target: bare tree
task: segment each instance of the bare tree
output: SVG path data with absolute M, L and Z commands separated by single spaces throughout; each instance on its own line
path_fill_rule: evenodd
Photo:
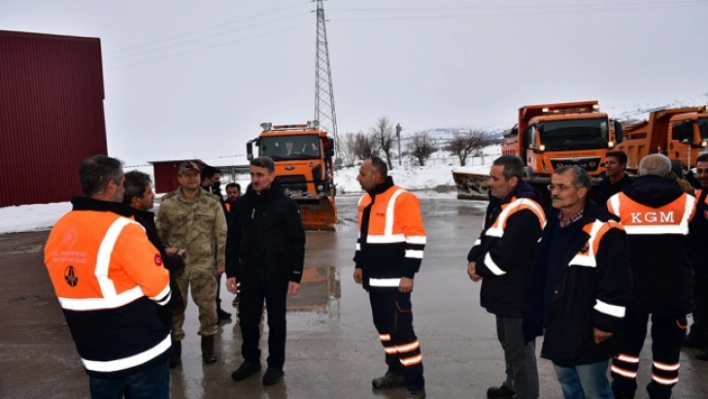
M 371 136 L 367 135 L 360 131 L 354 135 L 354 150 L 353 152 L 355 157 L 361 160 L 365 160 L 372 157 L 379 157 L 379 151 L 376 143 Z
M 380 117 L 377 122 L 376 125 L 369 128 L 369 134 L 376 144 L 378 149 L 385 155 L 389 169 L 393 168 L 391 160 L 391 152 L 395 136 L 394 130 L 391 123 L 387 117 Z
M 457 132 L 453 134 L 453 138 L 447 147 L 446 150 L 459 157 L 461 167 L 466 165 L 466 161 L 470 154 L 477 149 L 481 148 L 482 140 L 482 131 L 476 130 L 472 130 L 466 133 Z
M 438 149 L 434 142 L 427 131 L 420 131 L 415 133 L 408 141 L 405 146 L 407 153 L 416 158 L 420 166 L 425 166 L 425 161 Z
M 343 139 L 344 140 L 340 139 L 340 143 L 339 153 L 342 160 L 344 166 L 347 167 L 353 166 L 356 158 L 356 134 L 352 132 L 344 133 Z

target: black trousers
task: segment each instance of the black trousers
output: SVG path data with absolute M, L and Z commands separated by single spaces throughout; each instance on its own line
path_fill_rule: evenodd
M 672 387 L 678 382 L 681 346 L 685 337 L 687 324 L 685 315 L 665 315 L 651 314 L 652 325 L 651 329 L 653 362 L 652 373 L 652 380 L 647 386 L 647 391 L 651 399 L 670 399 Z M 613 380 L 612 386 L 613 390 L 625 393 L 629 398 L 633 398 L 637 387 L 636 376 L 639 365 L 639 355 L 643 346 L 647 331 L 650 314 L 628 310 L 625 317 L 625 325 L 626 333 L 621 352 L 613 359 L 611 368 Z
M 700 342 L 702 349 L 708 349 L 708 277 L 698 273 L 694 273 L 694 287 L 695 309 L 693 313 L 693 317 L 694 321 L 691 327 L 689 335 L 693 337 L 695 336 Z
M 420 390 L 424 388 L 422 355 L 418 341 L 413 328 L 413 323 L 412 305 L 410 299 L 410 294 L 404 294 L 399 292 L 385 293 L 376 293 L 370 292 L 370 301 L 374 324 L 379 333 L 386 354 L 385 359 L 388 366 L 388 371 L 396 374 L 405 376 L 406 385 L 409 390 Z
M 269 332 L 268 342 L 269 348 L 269 355 L 267 359 L 268 367 L 282 369 L 285 359 L 286 323 L 286 310 L 287 294 L 289 281 L 285 279 L 272 279 L 268 280 L 242 280 L 239 306 L 240 324 L 243 339 L 242 348 L 242 353 L 244 360 L 250 363 L 260 363 L 261 353 L 259 348 L 260 332 L 260 323 L 263 311 L 264 299 L 266 303 Z
M 218 319 L 218 312 L 221 308 L 220 290 L 221 280 L 221 275 L 217 275 L 217 286 L 216 301 L 217 317 L 217 321 Z

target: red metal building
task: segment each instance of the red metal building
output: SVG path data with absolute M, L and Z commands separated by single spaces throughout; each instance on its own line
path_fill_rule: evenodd
M 178 179 L 179 166 L 182 162 L 189 161 L 195 161 L 202 170 L 205 165 L 203 161 L 196 159 L 188 159 L 184 160 L 174 160 L 156 161 L 148 162 L 153 165 L 155 193 L 168 193 L 177 190 L 180 186 Z
M 82 194 L 77 174 L 80 162 L 90 155 L 107 154 L 107 147 L 104 111 L 104 89 L 100 39 L 8 31 L 0 31 L 0 169 L 2 173 L 0 180 L 0 207 L 15 205 L 69 201 L 72 196 Z

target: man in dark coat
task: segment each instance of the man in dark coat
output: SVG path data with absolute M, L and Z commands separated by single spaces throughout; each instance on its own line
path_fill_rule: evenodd
M 243 336 L 242 351 L 244 361 L 238 369 L 232 373 L 232 379 L 239 381 L 261 370 L 259 342 L 260 336 L 259 327 L 265 298 L 268 315 L 269 335 L 269 347 L 268 368 L 262 379 L 263 385 L 273 385 L 282 378 L 285 358 L 286 324 L 286 295 L 294 296 L 298 293 L 303 269 L 305 248 L 305 235 L 297 204 L 285 195 L 280 185 L 275 179 L 275 168 L 273 160 L 267 156 L 251 160 L 251 182 L 245 194 L 236 201 L 229 214 L 226 261 L 227 287 L 230 292 L 236 294 L 237 282 L 241 283 L 239 310 L 241 331 Z
M 182 297 L 174 279 L 173 275 L 184 267 L 183 257 L 186 250 L 167 246 L 161 241 L 155 225 L 155 214 L 149 210 L 153 208 L 155 195 L 152 189 L 150 176 L 140 171 L 132 171 L 125 174 L 125 180 L 124 184 L 125 192 L 123 202 L 128 205 L 136 222 L 140 223 L 145 228 L 148 239 L 160 252 L 165 267 L 170 273 L 170 284 L 172 291 L 172 297 L 167 307 L 161 307 L 160 316 L 163 322 L 171 328 L 172 324 L 172 310 L 181 308 L 184 304 Z M 175 341 L 173 345 L 173 355 L 170 361 L 170 368 L 175 367 L 179 362 L 175 360 L 180 358 L 181 352 L 181 341 Z
M 489 178 L 490 200 L 483 230 L 468 255 L 468 274 L 474 282 L 482 280 L 481 305 L 489 312 L 496 316 L 497 336 L 504 351 L 506 378 L 501 386 L 487 389 L 487 397 L 493 399 L 538 399 L 539 389 L 535 349 L 535 341 L 524 343 L 522 322 L 526 306 L 527 290 L 531 277 L 531 269 L 543 228 L 546 222 L 540 193 L 523 180 L 523 160 L 516 155 L 503 155 L 493 162 Z
M 588 399 L 612 399 L 613 395 L 607 375 L 608 363 L 620 350 L 622 329 L 627 305 L 631 299 L 632 279 L 627 251 L 626 234 L 622 226 L 608 213 L 586 198 L 592 184 L 587 171 L 575 166 L 557 168 L 552 175 L 549 187 L 554 210 L 548 217 L 532 272 L 533 281 L 530 290 L 530 301 L 523 327 L 527 342 L 541 335 L 545 336 L 540 356 L 552 361 L 566 399 L 581 397 Z
M 621 192 L 624 187 L 631 185 L 633 180 L 625 173 L 628 157 L 623 151 L 611 151 L 606 154 L 606 161 L 605 165 L 606 171 L 606 175 L 598 185 L 598 204 L 602 207 L 604 207 L 608 199 L 615 194 Z
M 200 173 L 200 177 L 201 181 L 200 185 L 202 189 L 217 196 L 218 197 L 224 211 L 224 215 L 228 215 L 228 209 L 227 207 L 221 191 L 221 184 L 220 179 L 221 175 L 219 169 L 212 166 L 207 165 L 203 167 Z M 221 276 L 217 275 L 217 285 L 216 302 L 217 316 L 218 320 L 229 320 L 232 315 L 221 308 L 220 288 L 221 284 Z

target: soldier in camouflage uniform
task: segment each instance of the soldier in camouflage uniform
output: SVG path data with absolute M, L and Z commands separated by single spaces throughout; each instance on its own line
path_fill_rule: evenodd
M 184 307 L 174 311 L 172 325 L 173 355 L 169 366 L 174 367 L 179 364 L 181 355 L 181 340 L 185 337 L 183 326 L 188 298 L 188 289 L 191 284 L 192 297 L 199 310 L 201 346 L 204 363 L 212 363 L 217 360 L 214 351 L 214 336 L 217 332 L 216 304 L 217 280 L 216 276 L 224 272 L 225 266 L 226 219 L 219 198 L 215 195 L 200 189 L 200 177 L 198 165 L 194 162 L 185 162 L 180 165 L 179 176 L 180 188 L 162 198 L 157 217 L 157 228 L 161 239 L 172 247 L 182 248 L 186 249 L 184 269 L 176 275 L 176 280 L 184 302 Z

